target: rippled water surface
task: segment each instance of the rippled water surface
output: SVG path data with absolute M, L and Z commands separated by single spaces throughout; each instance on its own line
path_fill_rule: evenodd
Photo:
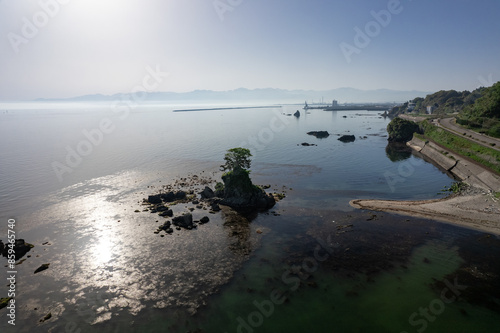
M 17 267 L 16 329 L 7 324 L 6 309 L 0 310 L 2 332 L 88 332 L 92 330 L 107 332 L 365 332 L 450 332 L 495 331 L 500 321 L 498 254 L 500 245 L 497 237 L 432 221 L 351 209 L 349 200 L 359 198 L 420 199 L 442 197 L 438 192 L 454 180 L 421 157 L 388 145 L 385 129 L 389 121 L 374 112 L 361 111 L 327 112 L 314 109 L 298 118 L 287 116 L 301 106 L 195 112 L 171 112 L 175 109 L 211 107 L 215 105 L 145 105 L 126 112 L 101 105 L 72 105 L 1 105 L 0 110 L 0 205 L 1 217 L 0 240 L 7 241 L 6 220 L 16 219 L 16 236 L 36 245 Z M 143 209 L 142 199 L 170 184 L 191 183 L 180 187 L 198 191 L 203 188 L 201 181 L 190 183 L 195 175 L 214 187 L 221 175 L 218 168 L 227 149 L 239 146 L 249 147 L 253 152 L 252 177 L 255 183 L 272 185 L 269 191 L 285 192 L 287 196 L 270 211 L 243 218 L 226 209 L 213 215 L 189 202 L 172 206 L 175 215 L 192 210 L 195 220 L 208 215 L 211 221 L 193 230 L 175 230 L 172 235 L 153 233 L 165 219 Z M 467 286 L 453 301 L 443 302 L 454 298 L 448 283 Z M 321 140 L 305 133 L 325 129 L 331 136 Z M 339 134 L 355 134 L 356 142 L 346 143 L 337 140 Z M 51 263 L 48 270 L 32 274 L 42 263 Z M 430 308 L 430 318 L 420 313 L 419 308 Z M 41 323 L 40 319 L 50 312 L 51 318 Z M 6 267 L 0 275 L 4 282 L 7 276 Z M 5 297 L 8 289 L 2 288 L 0 297 Z M 302 146 L 303 141 L 317 146 Z

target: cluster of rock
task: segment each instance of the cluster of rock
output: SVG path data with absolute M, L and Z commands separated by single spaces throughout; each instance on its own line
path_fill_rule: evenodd
M 243 169 L 236 169 L 223 175 L 222 179 L 224 183 L 224 187 L 218 191 L 218 194 L 222 196 L 220 204 L 228 206 L 238 211 L 247 212 L 253 210 L 266 210 L 271 208 L 275 205 L 276 201 L 272 195 L 268 194 L 260 187 L 253 185 L 250 179 L 248 171 Z
M 355 136 L 353 135 L 343 135 L 337 140 L 344 142 L 344 143 L 349 142 L 354 142 L 355 140 Z
M 21 258 L 22 257 L 34 247 L 34 245 L 25 242 L 24 239 L 16 239 L 14 244 L 15 260 L 17 260 Z M 0 239 L 0 252 L 4 257 L 8 257 L 9 253 L 8 253 L 10 248 L 8 245 L 4 245 L 4 244 Z
M 330 135 L 331 134 L 326 131 L 311 131 L 306 134 L 314 136 L 319 139 L 321 139 L 329 137 Z M 345 143 L 348 142 L 354 142 L 355 140 L 355 136 L 353 135 L 343 135 L 338 134 L 340 137 L 337 139 Z M 313 144 L 303 143 L 301 144 L 304 146 L 310 146 Z
M 197 224 L 201 225 L 209 222 L 210 220 L 206 215 L 199 220 L 193 220 L 193 217 L 191 213 L 187 213 L 182 215 L 174 217 L 172 221 L 167 221 L 159 227 L 155 233 L 159 233 L 164 230 L 168 234 L 172 234 L 173 230 L 172 226 L 175 226 L 178 231 L 182 228 L 189 230 L 195 229 L 197 226 Z
M 193 220 L 193 214 L 185 212 L 181 215 L 175 216 L 174 211 L 166 205 L 175 205 L 179 203 L 191 203 L 198 209 L 208 210 L 213 214 L 221 210 L 219 204 L 231 207 L 237 211 L 246 213 L 251 211 L 260 210 L 266 210 L 274 206 L 276 201 L 274 196 L 266 193 L 263 188 L 253 185 L 249 177 L 249 171 L 242 169 L 237 169 L 223 175 L 222 178 L 224 184 L 220 183 L 216 185 L 216 191 L 206 185 L 200 193 L 198 198 L 193 190 L 188 192 L 182 191 L 173 191 L 147 196 L 149 197 L 142 202 L 150 207 L 144 210 L 152 213 L 156 213 L 160 216 L 166 218 L 173 218 L 159 226 L 155 233 L 159 233 L 164 231 L 168 234 L 174 233 L 174 228 L 178 230 L 184 229 L 189 230 L 195 229 L 197 225 L 201 225 L 209 222 L 208 216 L 204 216 L 199 220 Z M 196 209 L 194 207 L 188 209 L 192 211 Z
M 187 193 L 183 191 L 168 191 L 170 192 L 153 195 L 149 195 L 147 199 L 144 199 L 144 203 L 150 205 L 149 211 L 152 213 L 158 213 L 159 216 L 167 218 L 168 217 L 173 217 L 171 221 L 167 221 L 160 226 L 154 233 L 158 233 L 164 231 L 168 234 L 173 234 L 173 226 L 179 230 L 182 228 L 189 230 L 196 228 L 196 223 L 203 224 L 209 222 L 209 218 L 205 216 L 198 221 L 194 221 L 191 213 L 189 213 L 174 217 L 174 214 L 172 209 L 165 205 L 167 203 L 174 204 L 190 202 L 200 209 L 204 208 L 196 198 L 193 190 Z M 211 213 L 221 210 L 216 201 L 210 200 L 215 197 L 213 190 L 206 186 L 204 190 L 200 193 L 202 200 L 206 202 L 211 209 Z
M 158 194 L 156 195 L 150 195 L 147 200 L 149 203 L 154 204 L 161 204 L 162 202 L 166 202 L 168 203 L 177 201 L 184 200 L 187 198 L 187 193 L 183 191 L 179 191 L 175 192 L 171 191 L 170 192 Z
M 326 131 L 311 131 L 306 133 L 309 135 L 315 136 L 315 137 L 320 139 L 329 137 L 330 134 Z

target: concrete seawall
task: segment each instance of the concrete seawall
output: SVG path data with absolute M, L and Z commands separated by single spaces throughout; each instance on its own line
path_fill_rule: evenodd
M 470 185 L 495 192 L 500 192 L 500 177 L 494 173 L 481 166 L 471 162 L 456 154 L 430 141 L 424 141 L 414 136 L 411 141 L 407 142 L 407 145 L 413 149 L 421 153 L 443 169 L 453 174 L 461 180 Z

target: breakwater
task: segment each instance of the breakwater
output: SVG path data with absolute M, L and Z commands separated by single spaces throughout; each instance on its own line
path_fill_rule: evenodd
M 493 172 L 435 143 L 431 141 L 424 141 L 414 135 L 411 141 L 407 142 L 408 146 L 422 154 L 443 169 L 451 173 L 461 180 L 473 186 L 497 192 L 500 191 L 500 177 Z

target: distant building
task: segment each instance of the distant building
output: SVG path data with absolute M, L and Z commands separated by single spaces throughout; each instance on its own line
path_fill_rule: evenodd
M 408 112 L 412 112 L 415 108 L 416 107 L 416 103 L 410 101 L 409 103 L 408 101 L 408 109 L 407 107 Z
M 435 112 L 436 107 L 431 105 L 432 106 L 427 106 L 426 111 L 427 109 L 427 114 L 433 114 L 434 110 Z
M 333 100 L 332 103 L 332 107 L 334 107 L 338 106 L 338 101 L 337 100 Z

